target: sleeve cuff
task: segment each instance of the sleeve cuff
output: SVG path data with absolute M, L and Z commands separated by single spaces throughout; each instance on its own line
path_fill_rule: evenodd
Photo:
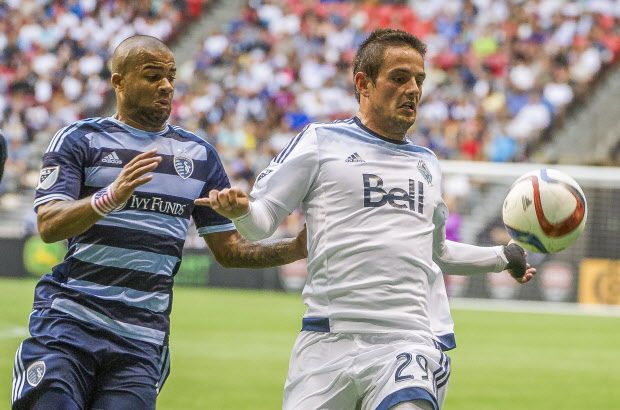
M 497 263 L 495 271 L 497 272 L 501 272 L 506 269 L 506 268 L 508 264 L 508 260 L 505 254 L 503 246 L 497 246 L 496 248 L 496 252 L 498 256 L 498 263 Z
M 202 227 L 197 229 L 198 235 L 202 236 L 213 233 L 229 231 L 236 230 L 236 229 L 233 223 L 228 223 L 226 224 Z
M 49 194 L 35 199 L 33 203 L 33 208 L 36 212 L 38 207 L 52 200 L 71 201 L 76 199 L 66 194 Z

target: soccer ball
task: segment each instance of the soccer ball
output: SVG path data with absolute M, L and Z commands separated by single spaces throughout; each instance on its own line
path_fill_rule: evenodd
M 585 195 L 576 181 L 569 176 L 559 171 L 551 169 L 541 169 L 526 174 L 517 179 L 510 189 L 503 204 L 502 215 L 504 224 L 513 240 L 529 251 L 540 253 L 553 253 L 561 251 L 574 243 L 584 229 L 587 216 L 587 205 Z

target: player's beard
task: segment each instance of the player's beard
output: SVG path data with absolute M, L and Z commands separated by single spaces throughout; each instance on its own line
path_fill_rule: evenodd
M 166 122 L 170 116 L 171 108 L 170 106 L 150 105 L 152 106 L 135 106 L 135 108 L 132 112 L 132 118 L 142 124 L 151 128 L 157 129 L 162 127 Z
M 400 134 L 404 136 L 407 132 L 413 125 L 415 122 L 415 117 L 411 118 L 404 117 L 397 114 L 394 114 L 389 117 L 388 121 L 388 125 L 392 132 Z
M 156 126 L 161 126 L 165 124 L 169 117 L 171 112 L 171 106 L 166 107 L 156 106 L 154 107 L 142 108 L 142 115 L 151 125 Z

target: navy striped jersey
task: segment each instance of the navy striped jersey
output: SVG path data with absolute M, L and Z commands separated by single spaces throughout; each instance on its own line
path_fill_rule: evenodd
M 137 188 L 121 210 L 108 214 L 83 233 L 69 239 L 68 250 L 63 262 L 53 268 L 52 273 L 44 276 L 36 287 L 34 308 L 53 308 L 126 337 L 161 345 L 167 344 L 172 297 L 173 278 L 181 263 L 182 251 L 191 216 L 201 235 L 235 229 L 230 221 L 206 207 L 194 207 L 193 200 L 207 195 L 211 189 L 221 189 L 231 186 L 217 154 L 212 146 L 197 136 L 181 128 L 169 124 L 162 132 L 147 132 L 133 128 L 110 117 L 82 120 L 62 129 L 55 135 L 43 157 L 43 165 L 34 203 L 35 210 L 44 203 L 54 200 L 75 200 L 87 197 L 113 182 L 123 167 L 137 155 L 154 148 L 163 160 L 152 174 L 153 180 Z

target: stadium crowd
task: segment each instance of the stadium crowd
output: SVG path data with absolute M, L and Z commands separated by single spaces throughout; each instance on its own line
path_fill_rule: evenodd
M 310 121 L 323 121 L 352 116 L 357 111 L 350 66 L 354 51 L 371 29 L 387 26 L 406 30 L 422 38 L 428 45 L 424 98 L 412 139 L 434 150 L 441 158 L 470 160 L 519 161 L 527 159 L 529 145 L 535 143 L 552 124 L 559 122 L 571 111 L 566 108 L 587 97 L 588 89 L 606 67 L 618 61 L 620 54 L 620 0 L 564 1 L 534 0 L 418 0 L 406 5 L 401 2 L 358 2 L 287 0 L 248 1 L 235 19 L 210 32 L 198 45 L 191 60 L 179 64 L 171 122 L 198 133 L 217 147 L 234 186 L 250 188 L 256 176 L 285 144 Z M 104 63 L 116 43 L 134 33 L 150 34 L 170 42 L 190 16 L 200 14 L 201 1 L 153 1 L 141 2 L 65 0 L 50 2 L 7 1 L 0 6 L 0 64 L 0 124 L 9 142 L 9 161 L 1 192 L 29 191 L 36 184 L 41 153 L 58 128 L 79 118 L 100 115 L 109 92 L 108 73 Z M 455 196 L 465 195 L 468 191 L 455 182 Z
M 109 72 L 105 63 L 113 50 L 122 39 L 137 33 L 147 34 L 169 41 L 178 35 L 188 20 L 199 17 L 205 0 L 173 1 L 169 0 L 141 2 L 78 0 L 43 1 L 27 0 L 0 1 L 0 127 L 7 137 L 9 156 L 6 167 L 6 177 L 0 192 L 31 191 L 36 184 L 41 155 L 58 129 L 81 118 L 100 115 L 110 97 Z

